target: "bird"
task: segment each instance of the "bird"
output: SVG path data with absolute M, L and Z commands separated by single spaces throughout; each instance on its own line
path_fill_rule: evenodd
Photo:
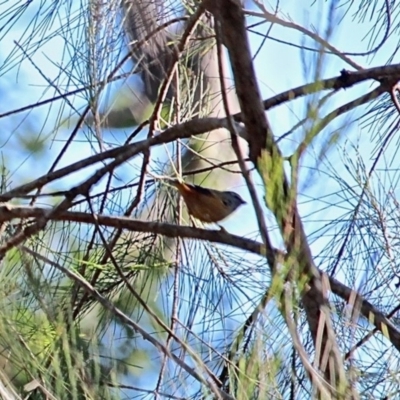
M 188 210 L 189 214 L 204 223 L 217 223 L 223 220 L 232 214 L 237 208 L 246 203 L 239 194 L 231 191 L 221 191 L 190 184 L 176 180 L 171 181 L 171 185 L 175 186 L 184 200 Z

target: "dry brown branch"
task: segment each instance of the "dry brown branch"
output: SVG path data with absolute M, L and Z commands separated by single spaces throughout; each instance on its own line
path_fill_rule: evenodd
M 229 399 L 237 398 L 302 397 L 353 399 L 383 392 L 395 382 L 400 344 L 397 253 L 399 248 L 398 149 L 395 136 L 398 129 L 400 64 L 391 64 L 397 54 L 394 1 L 363 2 L 356 14 L 362 19 L 373 9 L 377 16 L 364 55 L 374 53 L 386 43 L 393 45 L 393 55 L 376 62 L 384 66 L 366 69 L 368 59 L 356 63 L 340 49 L 342 20 L 350 14 L 351 2 L 337 10 L 337 1 L 321 4 L 326 21 L 311 13 L 312 22 L 290 19 L 291 9 L 277 1 L 275 10 L 255 0 L 261 12 L 245 9 L 245 0 L 127 0 L 81 4 L 73 19 L 56 1 L 49 12 L 40 6 L 30 25 L 17 41 L 16 56 L 10 50 L 1 69 L 5 77 L 16 65 L 24 73 L 24 60 L 43 80 L 34 89 L 55 91 L 56 97 L 0 113 L 12 151 L 22 149 L 30 155 L 54 140 L 50 159 L 40 159 L 41 167 L 50 161 L 48 173 L 16 169 L 20 159 L 7 156 L 9 146 L 4 139 L 0 201 L 3 332 L 0 345 L 13 377 L 24 375 L 37 384 L 28 396 L 54 397 L 59 389 L 52 384 L 59 381 L 66 391 L 108 390 L 107 385 L 119 387 L 120 367 L 132 368 L 130 355 L 119 361 L 112 355 L 105 370 L 101 358 L 77 360 L 93 350 L 103 357 L 103 333 L 115 324 L 112 349 L 136 351 L 144 340 L 152 362 L 144 372 L 152 377 L 152 389 L 128 386 L 140 394 L 174 398 L 183 395 Z M 244 180 L 251 199 L 247 215 L 254 218 L 244 228 L 257 231 L 239 236 L 220 230 L 194 228 L 199 221 L 188 220 L 168 183 L 171 175 L 222 190 L 235 190 L 233 180 Z M 62 59 L 49 57 L 55 76 L 36 56 L 53 36 L 65 40 Z M 296 69 L 267 76 L 256 67 L 263 61 L 271 72 L 289 55 Z M 73 350 L 73 368 L 51 368 L 63 355 L 63 338 Z M 286 80 L 306 83 L 263 100 L 259 89 L 283 91 Z M 43 139 L 37 148 L 32 129 L 23 136 L 13 125 L 24 128 L 34 119 Z M 24 12 L 12 6 L 3 26 L 4 35 Z M 138 122 L 149 117 L 125 139 L 112 130 Z M 74 339 L 95 312 L 97 317 L 90 334 Z M 64 22 L 51 33 L 40 32 L 56 15 Z M 347 63 L 354 71 L 333 72 L 330 60 Z M 28 321 L 38 318 L 46 331 L 27 332 Z M 286 130 L 275 138 L 268 117 Z M 361 116 L 352 114 L 345 123 L 337 118 L 359 107 Z M 30 349 L 43 347 L 50 344 L 46 359 Z M 36 200 L 50 195 L 48 208 L 35 206 Z M 268 46 L 285 50 L 278 60 Z M 120 93 L 133 93 L 134 103 L 119 97 Z M 348 132 L 355 128 L 361 133 L 359 143 Z M 242 232 L 239 219 L 232 219 L 232 228 Z M 21 199 L 31 200 L 30 206 L 13 205 Z M 6 98 L 14 89 L 11 76 Z M 281 124 L 280 113 L 292 115 Z M 50 312 L 47 303 L 54 303 L 56 312 Z M 385 396 L 396 397 L 397 387 Z M 285 30 L 291 35 L 286 41 L 281 35 Z M 69 164 L 69 154 L 80 161 Z M 323 79 L 326 70 L 333 77 Z M 72 114 L 72 128 L 66 127 Z M 147 139 L 133 139 L 140 133 Z M 258 35 L 252 43 L 250 33 Z
M 374 80 L 382 84 L 380 87 L 385 88 L 385 91 L 390 91 L 391 87 L 388 83 L 388 81 L 397 81 L 400 77 L 400 64 L 393 64 L 391 65 L 376 67 L 360 71 L 352 72 L 343 69 L 339 75 L 331 78 L 323 79 L 319 81 L 299 86 L 288 90 L 263 101 L 264 110 L 268 110 L 274 107 L 310 94 L 316 93 L 325 90 L 333 90 L 337 91 L 341 89 L 346 89 L 363 82 L 367 80 Z M 241 113 L 238 113 L 233 116 L 238 123 L 243 121 Z
M 400 79 L 400 63 L 364 69 L 356 72 L 344 70 L 337 76 L 331 78 L 323 79 L 317 82 L 310 83 L 293 88 L 278 94 L 268 99 L 263 100 L 264 109 L 267 110 L 277 106 L 304 96 L 325 90 L 335 89 L 336 90 L 349 88 L 357 84 L 371 79 L 379 82 L 383 82 L 387 79 L 392 79 L 396 80 Z M 68 92 L 62 95 L 53 97 L 48 99 L 0 114 L 0 119 L 12 115 L 31 110 L 35 108 L 50 104 L 67 97 L 73 96 L 91 87 L 87 86 Z M 98 83 L 97 85 L 102 86 L 120 79 L 124 79 L 128 76 L 125 74 L 112 77 Z M 241 112 L 238 112 L 232 115 L 236 121 L 242 122 Z M 170 24 L 177 22 L 180 18 L 164 24 L 159 29 L 164 28 Z M 130 55 L 126 55 L 125 58 L 128 59 Z
M 277 254 L 283 255 L 279 251 L 276 255 L 275 252 L 269 253 L 265 251 L 265 246 L 260 243 L 234 235 L 232 235 L 222 230 L 209 230 L 203 229 L 164 223 L 143 221 L 125 217 L 121 217 L 101 215 L 96 215 L 97 221 L 99 225 L 137 232 L 142 232 L 159 234 L 174 238 L 188 238 L 204 240 L 234 246 L 258 255 L 263 255 L 272 263 Z M 21 219 L 32 218 L 39 219 L 44 218 L 53 221 L 63 221 L 81 223 L 94 224 L 93 219 L 93 215 L 89 213 L 70 211 L 64 211 L 57 214 L 53 214 L 53 209 L 48 208 L 21 206 L 16 206 L 5 203 L 0 206 L 0 222 L 9 221 L 16 218 Z
M 274 249 L 270 252 L 262 243 L 226 232 L 222 230 L 210 230 L 164 223 L 143 221 L 125 217 L 101 215 L 95 215 L 95 221 L 93 214 L 81 212 L 67 211 L 52 215 L 52 209 L 48 208 L 21 206 L 16 206 L 9 204 L 2 204 L 0 208 L 0 222 L 8 222 L 14 219 L 45 218 L 51 221 L 61 221 L 73 223 L 83 223 L 91 225 L 97 224 L 103 227 L 111 227 L 128 231 L 158 234 L 172 238 L 197 239 L 231 246 L 267 258 L 269 264 L 274 264 L 276 259 L 283 259 L 287 256 L 281 251 Z M 400 352 L 400 333 L 387 317 L 358 293 L 335 279 L 319 271 L 323 275 L 329 280 L 330 291 L 348 303 L 351 298 L 355 299 L 353 309 L 359 309 L 362 315 L 382 333 L 388 332 L 388 338 L 396 349 Z
M 207 118 L 205 119 L 198 119 L 185 122 L 167 129 L 164 132 L 149 139 L 119 147 L 97 154 L 50 173 L 43 175 L 43 176 L 0 195 L 0 201 L 6 201 L 16 196 L 24 195 L 51 182 L 64 177 L 77 171 L 80 171 L 87 167 L 110 158 L 118 159 L 117 165 L 119 165 L 152 146 L 169 143 L 177 139 L 186 138 L 206 132 L 222 128 L 227 128 L 227 123 L 226 119 L 214 118 Z M 239 130 L 239 132 L 243 132 L 243 129 Z
M 314 264 L 302 223 L 282 167 L 283 159 L 275 142 L 265 114 L 256 78 L 246 31 L 244 14 L 240 1 L 234 0 L 221 0 L 213 2 L 209 1 L 205 3 L 208 10 L 214 14 L 217 23 L 221 23 L 221 30 L 230 58 L 238 97 L 241 108 L 243 121 L 248 132 L 249 156 L 263 178 L 268 191 L 276 191 L 275 196 L 279 193 L 279 197 L 275 204 L 269 204 L 277 219 L 289 254 L 293 258 L 289 261 L 298 272 L 297 276 L 308 275 L 306 288 L 302 290 L 302 298 L 305 308 L 308 322 L 315 346 L 321 340 L 320 358 L 317 363 L 321 368 L 321 360 L 325 359 L 329 360 L 324 372 L 333 390 L 347 391 L 347 379 L 334 332 L 331 324 L 329 307 L 322 283 L 320 274 Z M 267 170 L 273 167 L 283 171 L 276 180 L 272 188 L 267 176 L 276 172 Z M 281 212 L 286 206 L 288 212 Z

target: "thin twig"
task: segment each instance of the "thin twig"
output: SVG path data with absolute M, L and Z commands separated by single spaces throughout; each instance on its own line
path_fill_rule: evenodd
M 300 216 L 293 200 L 293 194 L 285 174 L 282 155 L 276 143 L 262 105 L 260 91 L 253 66 L 249 42 L 245 26 L 245 18 L 241 2 L 237 0 L 220 0 L 213 2 L 207 0 L 207 6 L 221 24 L 222 35 L 230 57 L 235 84 L 244 122 L 248 133 L 249 157 L 257 168 L 268 190 L 267 194 L 268 204 L 278 221 L 292 265 L 297 266 L 289 271 L 298 271 L 307 281 L 308 285 L 302 289 L 302 299 L 305 306 L 311 333 L 315 344 L 317 339 L 317 332 L 321 322 L 324 321 L 324 350 L 328 351 L 332 363 L 324 372 L 329 379 L 330 383 L 341 384 L 346 389 L 348 385 L 340 353 L 331 321 L 328 302 L 324 292 L 320 273 L 314 263 Z M 286 235 L 287 219 L 292 214 L 290 235 Z
M 226 232 L 227 231 L 203 229 L 192 227 L 164 223 L 143 221 L 125 217 L 119 217 L 103 215 L 96 215 L 97 223 L 102 226 L 124 229 L 128 231 L 150 233 L 163 235 L 172 238 L 178 238 L 197 239 L 232 246 L 257 255 L 267 258 L 272 265 L 276 257 L 285 258 L 285 254 L 281 251 L 274 249 L 269 253 L 262 243 Z M 320 271 L 320 273 L 327 277 L 332 292 L 341 298 L 346 301 L 355 293 L 357 302 L 360 306 L 360 310 L 363 316 L 369 321 L 374 324 L 379 331 L 388 330 L 388 338 L 396 349 L 400 352 L 400 333 L 394 325 L 389 321 L 387 317 L 367 301 L 359 294 L 346 286 L 337 280 L 327 275 Z M 53 221 L 63 221 L 89 224 L 94 225 L 93 215 L 89 213 L 67 211 L 51 215 L 52 209 L 39 207 L 15 206 L 8 204 L 0 205 L 0 222 L 10 221 L 16 218 L 48 218 Z M 369 319 L 372 314 L 374 319 Z
M 35 180 L 4 193 L 0 194 L 0 202 L 9 200 L 18 195 L 24 195 L 37 188 L 39 188 L 51 182 L 83 169 L 92 165 L 110 158 L 117 160 L 116 166 L 120 165 L 136 155 L 144 151 L 149 147 L 169 143 L 179 138 L 187 138 L 193 135 L 197 135 L 221 128 L 227 128 L 227 123 L 226 119 L 214 118 L 206 118 L 204 119 L 197 119 L 185 122 L 179 125 L 168 128 L 163 132 L 149 139 L 131 144 L 118 147 L 92 156 L 50 173 L 46 174 Z
M 56 101 L 72 96 L 92 88 L 100 87 L 104 87 L 106 84 L 114 82 L 120 79 L 125 79 L 132 75 L 132 70 L 131 72 L 122 74 L 117 76 L 111 73 L 107 78 L 102 81 L 94 83 L 66 93 L 38 102 L 13 110 L 8 111 L 0 114 L 0 118 L 2 118 L 39 107 L 48 104 L 52 104 Z M 173 24 L 187 20 L 188 16 L 179 17 L 173 18 L 157 26 L 154 30 L 150 32 L 141 40 L 131 44 L 131 51 L 125 54 L 115 68 L 114 71 L 118 71 L 131 57 L 131 52 L 141 47 L 159 32 L 167 28 Z
M 249 10 L 246 10 L 246 14 L 256 17 L 265 18 L 268 22 L 273 23 L 289 28 L 297 30 L 302 33 L 310 37 L 322 46 L 340 58 L 355 69 L 358 70 L 364 69 L 347 56 L 337 49 L 331 44 L 317 34 L 293 22 L 288 22 L 269 12 L 262 3 L 257 0 L 255 0 L 255 3 L 259 8 L 262 12 L 258 12 Z
M 194 367 L 190 367 L 182 360 L 171 352 L 161 343 L 134 321 L 125 314 L 118 308 L 102 295 L 85 280 L 70 269 L 66 268 L 61 265 L 26 247 L 21 245 L 19 249 L 42 261 L 58 270 L 64 274 L 79 285 L 106 309 L 112 313 L 117 318 L 140 334 L 143 338 L 149 342 L 162 353 L 165 354 L 184 370 L 198 381 L 204 385 L 216 395 L 221 397 L 222 399 L 233 400 L 231 396 L 216 387 L 215 383 L 206 380 L 197 370 L 204 370 L 205 366 L 204 364 L 199 358 L 196 352 L 190 350 L 193 359 L 201 363 Z M 185 343 L 181 344 L 188 347 Z

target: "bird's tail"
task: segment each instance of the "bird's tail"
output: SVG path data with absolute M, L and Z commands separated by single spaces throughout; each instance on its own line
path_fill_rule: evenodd
M 192 185 L 187 184 L 183 181 L 181 181 L 177 179 L 173 179 L 169 181 L 170 185 L 176 187 L 180 192 L 185 191 L 187 191 L 190 187 Z

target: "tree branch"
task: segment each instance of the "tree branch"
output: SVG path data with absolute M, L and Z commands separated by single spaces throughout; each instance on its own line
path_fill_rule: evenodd
M 334 389 L 346 392 L 348 388 L 346 376 L 330 317 L 330 312 L 320 273 L 314 264 L 307 240 L 297 208 L 294 193 L 294 189 L 289 186 L 283 166 L 283 158 L 275 141 L 263 107 L 256 77 L 245 25 L 245 17 L 240 0 L 220 0 L 216 1 L 206 1 L 206 6 L 214 15 L 216 22 L 221 24 L 221 30 L 231 63 L 238 97 L 241 108 L 243 121 L 248 133 L 249 157 L 256 167 L 263 180 L 267 193 L 268 206 L 276 216 L 289 256 L 289 271 L 293 279 L 306 279 L 305 287 L 300 288 L 308 322 L 315 346 L 321 341 L 320 357 L 316 359 L 317 365 L 321 367 L 323 359 L 328 359 L 328 366 L 323 370 L 329 382 Z
M 50 173 L 43 175 L 43 176 L 0 195 L 0 202 L 6 201 L 18 196 L 25 195 L 35 189 L 40 188 L 49 183 L 56 180 L 110 158 L 117 160 L 119 165 L 152 146 L 169 143 L 177 139 L 182 139 L 197 135 L 217 129 L 222 128 L 228 129 L 227 120 L 224 118 L 207 118 L 203 119 L 194 119 L 172 127 L 153 137 L 139 142 L 122 146 L 97 154 Z M 239 132 L 243 132 L 243 129 L 239 130 Z
M 232 396 L 231 396 L 217 387 L 216 387 L 215 383 L 204 378 L 198 371 L 204 369 L 205 365 L 197 355 L 195 351 L 189 349 L 189 348 L 184 342 L 180 342 L 185 349 L 188 350 L 193 359 L 202 367 L 198 368 L 195 368 L 188 365 L 145 330 L 141 326 L 126 315 L 117 307 L 101 294 L 91 285 L 76 273 L 65 267 L 24 246 L 20 246 L 20 250 L 25 252 L 37 259 L 50 265 L 60 271 L 77 284 L 86 292 L 87 292 L 95 299 L 106 309 L 113 313 L 118 319 L 128 326 L 132 327 L 137 332 L 146 340 L 162 353 L 165 354 L 184 370 L 201 383 L 208 387 L 210 391 L 214 393 L 221 398 L 225 400 L 233 400 Z
M 53 209 L 40 207 L 16 206 L 9 204 L 1 204 L 0 209 L 0 223 L 8 222 L 14 219 L 47 218 L 52 221 L 62 221 L 74 223 L 82 223 L 116 228 L 134 232 L 159 234 L 171 238 L 196 239 L 227 245 L 261 256 L 266 258 L 269 264 L 273 265 L 276 259 L 283 259 L 288 256 L 279 250 L 268 251 L 264 244 L 250 239 L 228 233 L 222 230 L 210 230 L 164 223 L 135 220 L 131 218 L 103 215 L 96 215 L 96 221 L 91 213 L 67 211 L 54 215 L 50 215 Z M 318 272 L 329 280 L 330 291 L 347 302 L 351 299 L 355 299 L 353 307 L 359 307 L 361 314 L 392 342 L 394 347 L 400 352 L 400 333 L 387 317 L 358 293 L 337 280 L 320 271 Z

